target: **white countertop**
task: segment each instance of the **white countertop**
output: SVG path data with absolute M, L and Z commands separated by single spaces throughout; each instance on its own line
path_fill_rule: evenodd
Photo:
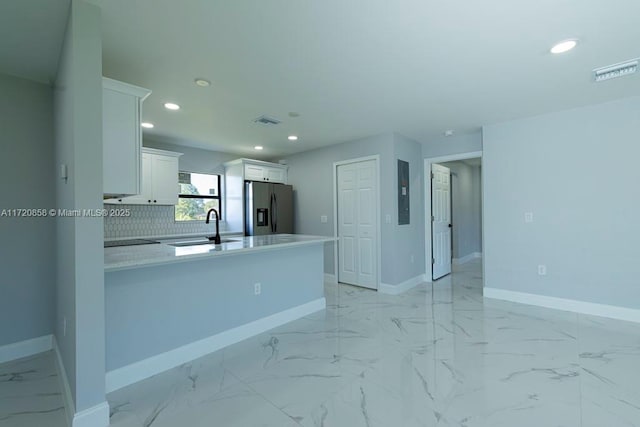
M 154 244 L 131 246 L 124 246 L 105 248 L 105 272 L 109 272 L 163 264 L 191 261 L 204 258 L 246 254 L 269 250 L 276 250 L 301 245 L 318 244 L 336 240 L 332 237 L 290 234 L 278 234 L 262 236 L 234 236 L 222 237 L 231 241 L 217 245 L 212 243 L 189 246 L 172 247 L 169 243 L 181 243 L 186 244 L 190 241 L 197 242 L 205 239 L 190 238 L 166 240 L 159 244 Z

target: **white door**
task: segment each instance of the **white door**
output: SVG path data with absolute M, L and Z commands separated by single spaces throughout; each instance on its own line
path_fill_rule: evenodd
M 450 169 L 437 164 L 432 164 L 432 171 L 432 258 L 432 279 L 436 280 L 446 275 L 451 273 L 451 205 L 451 192 Z
M 377 202 L 377 172 L 375 159 L 337 166 L 338 235 L 339 239 L 338 250 L 338 282 L 346 283 L 376 289 L 378 284 L 377 271 L 377 217 L 378 213 Z

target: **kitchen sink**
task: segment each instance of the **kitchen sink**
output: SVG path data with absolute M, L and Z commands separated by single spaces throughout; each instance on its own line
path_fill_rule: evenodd
M 178 247 L 194 246 L 203 245 L 214 245 L 216 244 L 212 241 L 206 240 L 195 240 L 191 241 L 183 241 L 171 243 L 167 243 L 171 246 Z M 220 242 L 222 243 L 237 242 L 240 240 L 228 239 L 224 239 Z
M 130 239 L 126 240 L 104 241 L 104 248 L 128 246 L 146 245 L 151 244 L 158 244 L 161 242 L 157 241 L 144 239 Z

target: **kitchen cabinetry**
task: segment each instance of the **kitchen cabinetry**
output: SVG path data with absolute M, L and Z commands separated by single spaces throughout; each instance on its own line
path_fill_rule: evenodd
M 255 181 L 262 181 L 276 183 L 286 183 L 286 168 L 281 165 L 275 165 L 275 166 L 245 162 L 244 167 L 244 180 Z
M 178 203 L 179 186 L 178 181 L 178 158 L 183 154 L 172 152 L 143 147 L 141 151 L 142 159 L 142 167 L 141 190 L 140 194 L 134 196 L 110 199 L 104 203 L 127 204 L 143 204 L 166 205 L 174 205 Z
M 244 181 L 256 181 L 287 184 L 287 166 L 279 164 L 250 159 L 242 158 L 225 163 L 225 189 L 224 194 L 225 202 L 223 203 L 227 225 L 229 231 L 244 232 Z
M 139 194 L 141 190 L 141 150 L 142 132 L 140 127 L 142 102 L 152 91 L 107 78 L 103 78 L 103 192 L 105 196 L 118 196 Z

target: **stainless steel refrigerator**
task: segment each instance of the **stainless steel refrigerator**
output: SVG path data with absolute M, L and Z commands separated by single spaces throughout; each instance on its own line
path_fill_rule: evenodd
M 253 181 L 245 181 L 245 235 L 262 235 L 288 233 L 293 233 L 293 191 L 291 185 L 268 183 Z

